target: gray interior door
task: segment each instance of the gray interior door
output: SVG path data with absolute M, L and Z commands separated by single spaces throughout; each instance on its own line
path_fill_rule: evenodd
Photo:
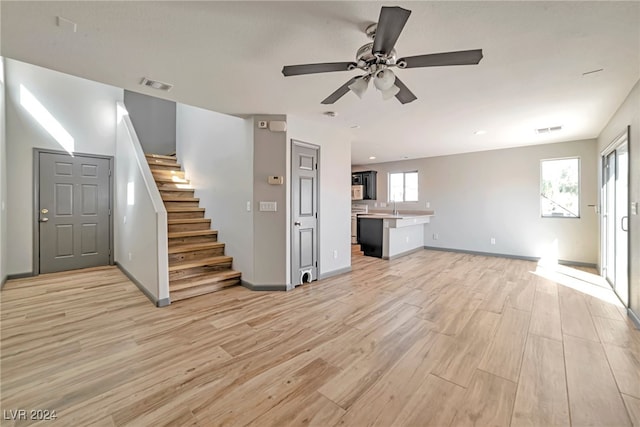
M 39 233 L 39 273 L 44 273 L 106 265 L 110 263 L 110 190 L 109 173 L 110 163 L 109 159 L 40 152 L 39 157 Z
M 295 286 L 302 283 L 317 280 L 317 256 L 318 250 L 317 227 L 318 197 L 318 148 L 313 146 L 294 142 L 292 146 L 292 274 L 291 282 Z

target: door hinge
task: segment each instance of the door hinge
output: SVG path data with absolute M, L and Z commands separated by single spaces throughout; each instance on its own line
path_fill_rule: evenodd
M 111 176 L 112 175 L 112 171 L 113 170 L 109 169 L 108 174 L 108 176 Z
M 111 249 L 109 249 L 108 254 L 110 257 L 111 255 Z
M 111 216 L 111 209 L 108 209 L 108 215 Z
M 318 216 L 317 211 L 315 214 L 315 217 L 317 220 Z
M 316 260 L 315 265 L 316 269 L 318 267 L 318 263 Z

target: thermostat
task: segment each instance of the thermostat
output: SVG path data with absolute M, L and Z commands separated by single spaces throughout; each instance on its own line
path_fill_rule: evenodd
M 268 179 L 268 183 L 272 185 L 281 185 L 284 183 L 284 179 L 283 176 L 269 176 Z

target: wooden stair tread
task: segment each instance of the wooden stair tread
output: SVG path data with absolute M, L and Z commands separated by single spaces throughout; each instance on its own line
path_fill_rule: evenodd
M 189 180 L 182 178 L 180 178 L 174 179 L 175 175 L 171 176 L 167 175 L 168 176 L 162 176 L 154 175 L 154 180 L 157 182 L 163 183 L 184 184 L 189 184 Z
M 201 243 L 181 244 L 177 245 L 173 245 L 168 248 L 168 253 L 171 254 L 201 250 L 213 249 L 221 247 L 225 245 L 224 243 L 220 242 L 203 242 Z
M 204 212 L 205 210 L 204 208 L 196 207 L 170 207 L 166 208 L 167 213 L 178 212 Z
M 168 237 L 169 239 L 173 238 L 190 237 L 198 236 L 217 235 L 218 231 L 216 230 L 196 230 L 194 231 L 171 232 L 168 233 Z
M 223 255 L 196 260 L 174 264 L 169 266 L 169 272 L 171 272 L 206 266 L 212 266 L 231 262 L 233 257 Z
M 167 221 L 168 225 L 185 224 L 202 223 L 211 222 L 211 220 L 210 219 L 202 218 L 187 218 L 183 219 L 170 219 Z
M 192 277 L 187 279 L 181 279 L 170 283 L 170 291 L 176 291 L 208 284 L 215 283 L 227 280 L 241 277 L 241 273 L 231 269 L 199 276 Z
M 175 160 L 177 159 L 176 156 L 171 156 L 156 154 L 145 154 L 145 158 L 162 159 Z
M 193 192 L 194 190 L 194 188 L 172 188 L 170 189 L 159 189 L 160 193 L 167 192 Z
M 162 196 L 162 200 L 166 202 L 199 202 L 200 198 L 187 197 L 167 196 Z

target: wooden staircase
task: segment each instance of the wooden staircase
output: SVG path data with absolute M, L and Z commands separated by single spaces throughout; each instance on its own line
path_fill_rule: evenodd
M 213 292 L 239 284 L 241 273 L 231 269 L 233 257 L 225 256 L 225 245 L 217 240 L 217 231 L 211 229 L 211 220 L 204 218 L 205 209 L 199 207 L 199 199 L 194 197 L 194 192 L 174 156 L 166 156 L 154 154 L 145 154 L 166 208 L 168 216 L 168 241 L 170 298 L 172 302 Z

